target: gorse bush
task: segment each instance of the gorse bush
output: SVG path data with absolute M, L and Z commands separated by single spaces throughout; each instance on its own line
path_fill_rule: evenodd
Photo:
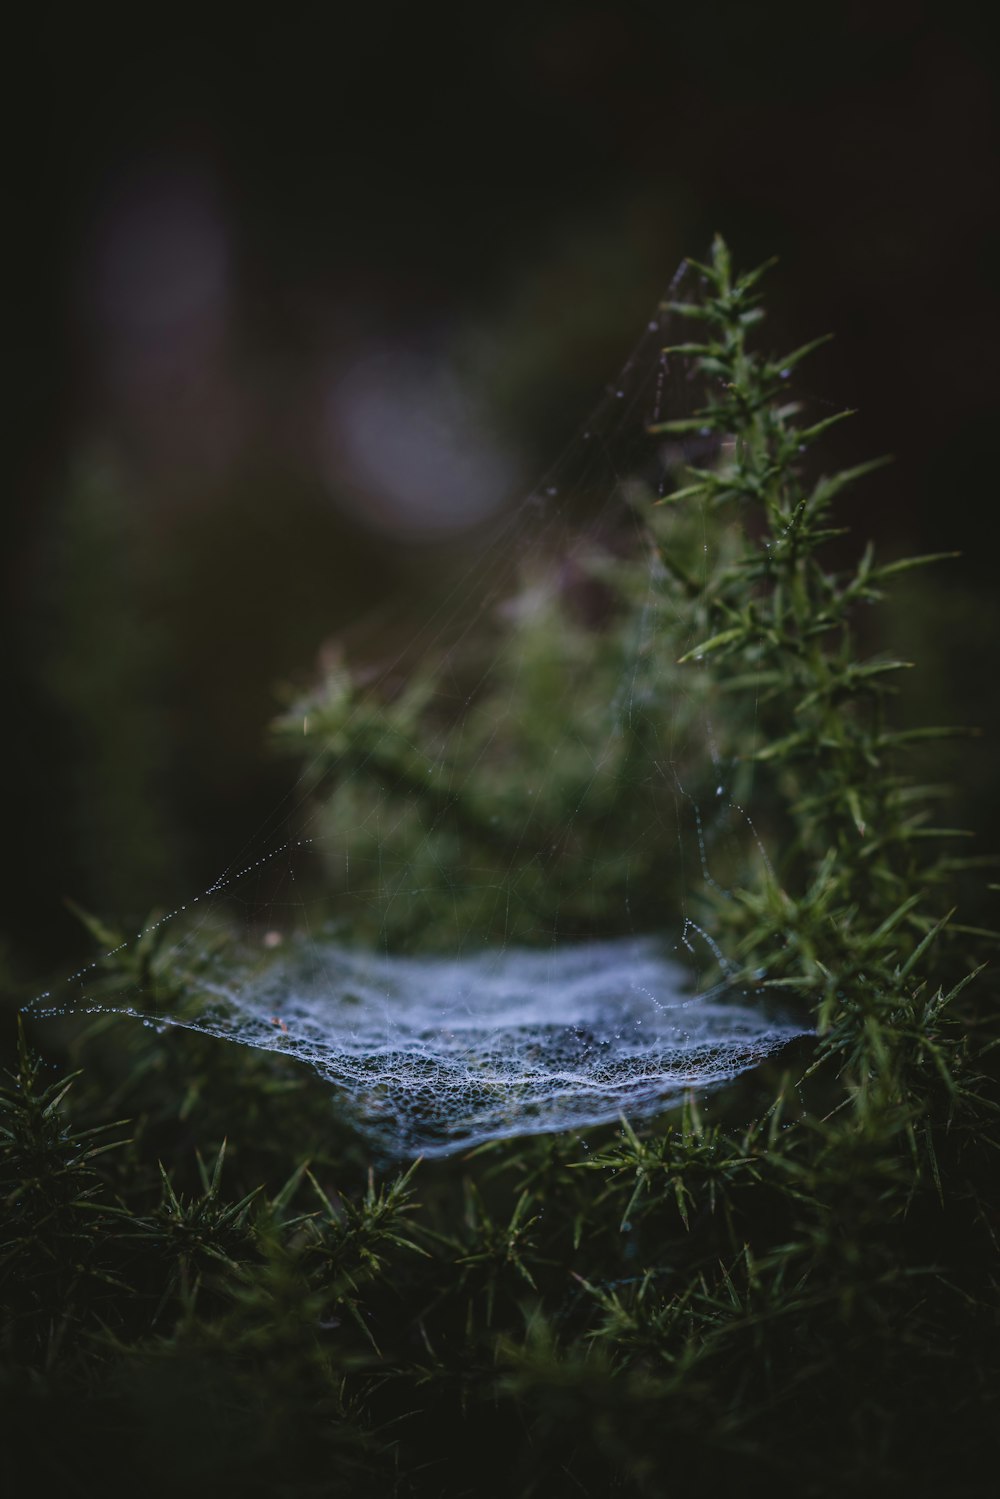
M 809 455 L 831 422 L 809 423 L 789 391 L 810 346 L 780 360 L 758 352 L 760 272 L 736 277 L 718 241 L 695 296 L 675 308 L 695 331 L 675 354 L 700 373 L 702 409 L 662 424 L 649 441 L 698 437 L 705 455 L 666 496 L 636 485 L 630 499 L 647 548 L 594 545 L 586 567 L 601 589 L 596 617 L 568 590 L 532 579 L 498 621 L 492 671 L 461 692 L 462 662 L 425 663 L 392 692 L 345 664 L 285 721 L 336 775 L 315 786 L 331 828 L 362 827 L 376 795 L 397 809 L 366 854 L 387 872 L 359 919 L 358 936 L 445 946 L 472 934 L 530 941 L 565 931 L 620 931 L 624 915 L 664 925 L 679 836 L 695 839 L 701 888 L 683 885 L 733 987 L 778 994 L 814 1017 L 817 1037 L 722 1096 L 648 1125 L 519 1141 L 376 1180 L 364 1141 L 340 1120 L 323 1084 L 277 1056 L 106 1016 L 71 1033 L 80 1075 L 58 1082 L 26 1045 L 2 1099 L 5 1461 L 56 1490 L 214 1493 L 230 1485 L 255 1495 L 669 1495 L 682 1483 L 733 1484 L 748 1492 L 992 1492 L 998 1424 L 996 1015 L 990 996 L 990 937 L 955 921 L 953 832 L 930 821 L 934 792 L 905 778 L 907 744 L 886 710 L 897 662 L 859 649 L 856 617 L 911 561 L 827 566 L 837 495 L 875 465 L 817 478 Z M 181 1003 L 191 977 L 153 937 L 105 964 L 102 992 L 139 981 Z M 597 709 L 619 690 L 625 661 L 632 663 L 623 732 L 611 739 Z M 574 722 L 551 715 L 552 680 L 570 681 Z M 702 825 L 721 765 L 727 780 L 726 814 Z

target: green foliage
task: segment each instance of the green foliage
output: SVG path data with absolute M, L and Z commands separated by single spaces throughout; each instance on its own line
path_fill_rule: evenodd
M 684 724 L 669 691 L 649 692 L 654 707 L 642 722 L 620 724 L 609 708 L 635 655 L 635 617 L 626 612 L 591 630 L 574 618 L 572 602 L 554 584 L 531 578 L 488 629 L 493 639 L 486 672 L 470 642 L 463 650 L 471 659 L 424 663 L 398 695 L 339 664 L 315 693 L 296 703 L 280 727 L 297 754 L 305 744 L 320 791 L 315 833 L 341 910 L 349 910 L 351 935 L 441 950 L 459 930 L 482 940 L 543 941 L 555 930 L 600 932 L 620 928 L 626 891 L 634 891 L 640 920 L 651 921 L 669 883 L 673 788 L 656 770 L 663 742 L 684 738 Z M 651 819 L 665 826 L 663 841 L 644 837 Z
M 115 1207 L 106 1201 L 98 1165 L 101 1156 L 121 1146 L 120 1125 L 106 1122 L 76 1130 L 65 1121 L 64 1105 L 75 1078 L 71 1075 L 43 1085 L 43 1063 L 28 1050 L 22 1028 L 19 1033 L 19 1072 L 0 1093 L 0 1196 L 4 1210 L 0 1259 L 0 1272 L 6 1285 L 16 1287 L 19 1293 L 7 1334 L 15 1345 L 37 1346 L 50 1359 L 78 1315 L 78 1306 L 110 1299 L 118 1286 L 110 1266 L 101 1262 L 96 1249 L 102 1238 L 116 1236 Z
M 599 628 L 577 619 L 557 592 L 509 612 L 495 670 L 457 737 L 436 670 L 426 667 L 399 693 L 370 690 L 343 666 L 305 708 L 316 746 L 351 769 L 328 801 L 333 822 L 365 795 L 364 767 L 399 806 L 394 844 L 401 867 L 430 846 L 422 905 L 401 903 L 400 935 L 426 920 L 435 939 L 499 919 L 481 895 L 459 900 L 439 872 L 480 859 L 515 888 L 507 931 L 529 935 L 578 893 L 574 919 L 601 921 L 625 877 L 606 835 L 648 812 L 656 740 L 676 711 L 683 785 L 697 784 L 699 715 L 708 701 L 739 804 L 753 791 L 754 824 L 713 846 L 702 919 L 753 980 L 813 1009 L 819 1036 L 806 1057 L 647 1127 L 511 1142 L 378 1181 L 320 1081 L 278 1057 L 104 1016 L 71 1039 L 75 1077 L 50 1082 L 27 1045 L 2 1100 L 0 1299 L 4 1308 L 3 1381 L 10 1471 L 30 1451 L 39 1479 L 87 1493 L 131 1489 L 137 1469 L 148 1492 L 401 1496 L 620 1495 L 659 1499 L 690 1483 L 755 1492 L 985 1494 L 994 1489 L 998 1422 L 998 1022 L 988 989 L 989 939 L 957 925 L 951 911 L 955 863 L 928 820 L 929 794 L 902 774 L 908 738 L 891 727 L 886 704 L 897 663 L 858 650 L 856 614 L 905 563 L 824 568 L 834 498 L 860 473 L 809 478 L 808 452 L 826 424 L 805 422 L 783 377 L 807 351 L 777 360 L 751 351 L 759 275 L 737 278 L 718 243 L 699 299 L 680 308 L 702 331 L 686 351 L 708 378 L 706 408 L 689 420 L 720 438 L 721 462 L 694 472 L 663 506 L 637 495 L 656 564 L 595 554 L 592 564 L 616 601 Z M 658 649 L 642 656 L 644 711 L 610 760 L 592 759 L 608 730 L 587 712 L 619 670 L 640 597 Z M 558 743 L 545 687 L 563 669 L 580 693 L 580 713 L 519 866 L 506 839 L 526 811 L 521 800 Z M 106 985 L 148 983 L 176 1003 L 198 978 L 154 940 L 106 968 Z M 553 860 L 541 852 L 577 794 L 588 755 L 596 789 Z M 662 920 L 670 850 L 657 849 L 642 868 Z M 393 890 L 383 887 L 372 920 L 384 934 Z
M 896 765 L 909 741 L 960 732 L 950 728 L 894 731 L 885 712 L 895 674 L 913 663 L 859 654 L 854 624 L 859 605 L 881 602 L 887 578 L 954 554 L 943 553 L 877 565 L 872 546 L 847 570 L 825 567 L 820 556 L 844 530 L 831 524 L 831 506 L 843 490 L 881 465 L 869 462 L 831 477 L 807 478 L 804 457 L 837 417 L 809 424 L 784 382 L 821 339 L 778 359 L 750 351 L 747 338 L 762 316 L 755 288 L 759 273 L 734 278 L 727 249 L 719 242 L 711 265 L 702 268 L 707 291 L 701 304 L 675 304 L 677 315 L 698 321 L 703 339 L 674 350 L 697 359 L 714 382 L 707 406 L 692 420 L 726 441 L 728 457 L 713 469 L 692 471 L 692 482 L 669 498 L 670 505 L 699 505 L 712 515 L 712 530 L 737 523 L 745 539 L 735 554 L 717 564 L 693 601 L 704 620 L 704 636 L 680 658 L 684 662 L 713 657 L 712 669 L 730 680 L 735 715 L 748 727 L 749 757 L 762 771 L 754 795 L 784 808 L 784 836 L 749 888 L 737 890 L 721 920 L 750 963 L 767 962 L 789 987 L 822 996 L 819 1019 L 825 1031 L 838 1013 L 837 988 L 865 971 L 872 995 L 882 988 L 873 970 L 877 954 L 901 964 L 896 984 L 908 977 L 914 953 L 936 918 L 923 909 L 925 895 L 948 881 L 956 865 L 940 851 L 942 841 L 962 835 L 929 823 L 932 788 L 911 785 Z M 692 423 L 667 422 L 656 431 L 673 432 Z
M 545 555 L 552 541 L 540 541 L 532 561 L 476 629 L 415 663 L 407 677 L 338 655 L 314 690 L 296 701 L 277 724 L 279 741 L 306 762 L 314 800 L 309 827 L 322 858 L 333 912 L 346 921 L 352 939 L 436 952 L 453 948 L 457 934 L 474 941 L 548 943 L 558 934 L 609 934 L 661 925 L 664 910 L 681 908 L 685 876 L 677 845 L 683 840 L 696 860 L 696 806 L 710 794 L 703 713 L 715 686 L 709 674 L 682 673 L 670 652 L 684 623 L 677 614 L 676 579 L 698 569 L 704 538 L 698 517 L 669 518 L 670 548 L 648 546 L 649 498 L 636 486 L 634 507 L 608 542 L 577 543 L 569 560 Z

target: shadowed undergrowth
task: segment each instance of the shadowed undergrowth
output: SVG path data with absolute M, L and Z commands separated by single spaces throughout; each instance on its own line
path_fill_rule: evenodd
M 517 660 L 543 664 L 519 677 L 526 691 L 543 679 L 553 639 L 591 645 L 616 680 L 638 602 L 662 622 L 644 664 L 645 726 L 680 701 L 693 725 L 707 700 L 740 806 L 753 794 L 754 836 L 719 841 L 697 914 L 726 955 L 719 978 L 796 1006 L 818 1030 L 730 1090 L 650 1125 L 517 1141 L 379 1176 L 321 1080 L 282 1057 L 111 1016 L 48 1023 L 20 1045 L 0 1114 L 5 1464 L 53 1492 L 213 1493 L 232 1487 L 251 1495 L 665 1495 L 691 1481 L 759 1492 L 989 1492 L 998 1425 L 997 1290 L 997 1029 L 988 934 L 963 926 L 953 892 L 978 869 L 930 817 L 936 792 L 906 779 L 907 735 L 893 728 L 886 701 L 898 663 L 858 649 L 855 615 L 913 561 L 826 566 L 836 495 L 861 473 L 807 479 L 804 455 L 829 423 L 805 421 L 788 385 L 802 352 L 777 360 L 755 352 L 758 274 L 735 278 L 721 242 L 676 313 L 695 330 L 676 356 L 697 363 L 707 384 L 704 409 L 661 428 L 660 438 L 715 434 L 715 457 L 666 496 L 633 495 L 653 569 L 612 552 L 592 562 L 616 602 L 598 635 L 558 598 L 517 622 L 487 694 L 510 703 Z M 498 742 L 493 764 L 473 723 L 443 799 L 417 763 L 435 741 L 434 669 L 429 665 L 407 694 L 390 698 L 347 668 L 309 706 L 318 747 L 359 733 L 347 777 L 319 789 L 332 819 L 373 771 L 410 809 L 397 824 L 401 858 L 436 839 L 507 859 L 505 820 L 520 814 L 496 767 L 536 749 Z M 641 820 L 657 750 L 639 724 L 592 806 L 572 829 L 573 855 L 530 870 L 514 903 L 514 933 L 574 901 L 574 858 L 595 869 L 609 826 Z M 184 1003 L 198 987 L 151 942 L 104 965 L 105 994 L 140 977 L 155 1005 Z M 599 882 L 578 893 L 581 920 L 610 905 L 622 873 L 611 848 Z M 430 895 L 418 917 L 446 944 L 448 916 L 473 927 L 479 916 Z M 553 820 L 581 768 L 569 759 L 566 785 L 552 784 Z

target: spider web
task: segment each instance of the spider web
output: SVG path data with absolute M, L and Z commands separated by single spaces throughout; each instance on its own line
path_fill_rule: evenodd
M 715 745 L 710 682 L 701 671 L 689 687 L 674 666 L 687 646 L 665 585 L 672 561 L 648 534 L 648 506 L 675 488 L 687 465 L 712 463 L 718 444 L 706 429 L 677 440 L 653 440 L 648 428 L 666 418 L 688 417 L 705 403 L 704 381 L 691 363 L 671 355 L 671 302 L 701 297 L 697 274 L 683 265 L 663 302 L 573 442 L 523 500 L 484 533 L 473 561 L 387 660 L 333 658 L 325 681 L 285 716 L 284 732 L 306 748 L 306 764 L 284 803 L 206 892 L 71 977 L 68 997 L 41 996 L 43 1011 L 118 1011 L 179 1025 L 305 1061 L 333 1085 L 338 1106 L 388 1155 L 438 1154 L 522 1134 L 586 1128 L 618 1117 L 655 1115 L 689 1091 L 719 1087 L 775 1053 L 803 1029 L 727 981 L 733 965 L 692 911 L 697 890 L 722 892 L 732 849 L 759 842 L 747 812 L 746 759 L 725 763 Z M 713 539 L 706 523 L 704 538 L 683 540 L 697 567 L 709 568 Z

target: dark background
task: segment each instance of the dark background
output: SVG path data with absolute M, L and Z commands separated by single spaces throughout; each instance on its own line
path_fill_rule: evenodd
M 462 563 L 461 535 L 417 534 L 329 460 L 322 438 L 325 395 L 362 352 L 408 349 L 461 377 L 525 476 L 561 445 L 621 360 L 683 254 L 704 255 L 713 230 L 723 231 L 743 266 L 777 253 L 769 286 L 770 336 L 779 348 L 831 330 L 837 338 L 811 365 L 808 379 L 831 403 L 860 409 L 827 450 L 829 467 L 891 451 L 897 461 L 849 502 L 848 520 L 889 554 L 959 548 L 963 559 L 906 586 L 885 616 L 885 642 L 918 662 L 901 713 L 983 725 L 982 742 L 939 750 L 928 770 L 960 782 L 959 812 L 986 848 L 1000 844 L 993 762 L 998 723 L 994 367 L 997 345 L 995 71 L 982 7 L 960 4 L 539 4 L 524 7 L 285 7 L 261 23 L 141 12 L 117 26 L 84 13 L 43 12 L 10 54 L 31 99 L 12 137 L 10 339 L 12 457 L 5 522 L 5 926 L 15 975 L 25 983 L 83 945 L 63 897 L 126 921 L 204 888 L 278 802 L 294 771 L 263 749 L 282 684 L 308 681 L 323 643 L 399 591 L 426 604 Z

